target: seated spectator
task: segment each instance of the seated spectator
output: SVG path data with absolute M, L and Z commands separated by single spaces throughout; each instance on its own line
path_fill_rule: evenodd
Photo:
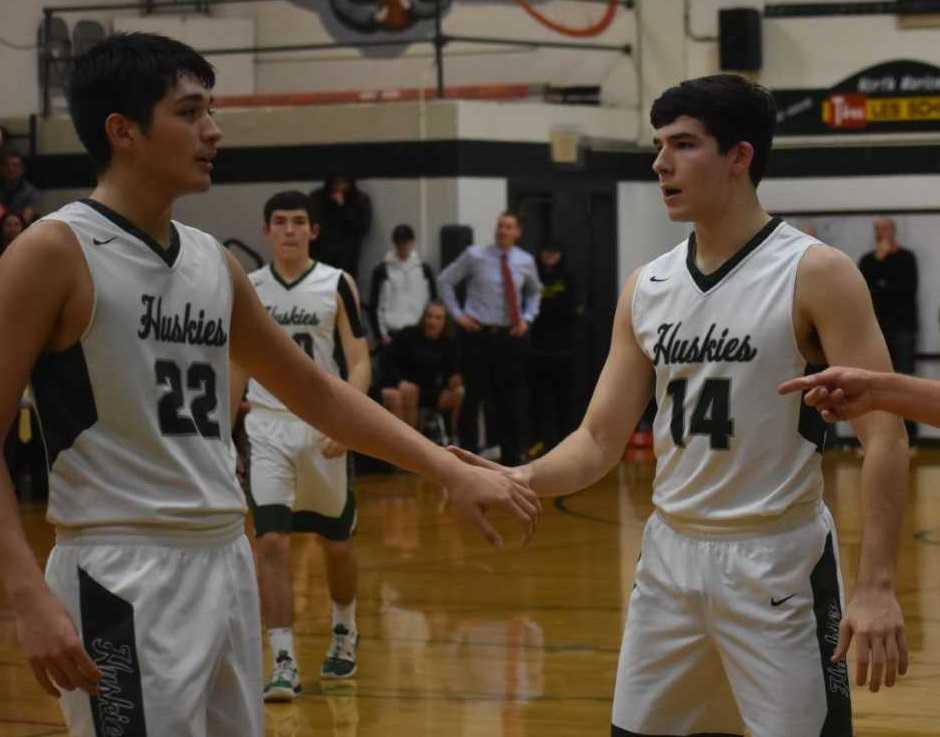
M 427 303 L 420 323 L 404 329 L 393 340 L 390 353 L 397 380 L 394 386 L 382 390 L 383 403 L 392 413 L 415 428 L 419 425 L 420 409 L 443 413 L 450 412 L 450 432 L 454 435 L 464 394 L 462 378 L 459 372 L 456 340 L 448 329 L 447 314 L 442 302 L 434 300 Z
M 415 249 L 415 233 L 408 224 L 399 224 L 392 231 L 393 248 L 388 251 L 383 260 L 373 269 L 370 299 L 370 319 L 375 337 L 381 346 L 389 346 L 395 334 L 405 328 L 418 323 L 428 302 L 437 298 L 436 284 L 430 266 L 422 262 Z
M 25 228 L 26 224 L 23 217 L 19 213 L 12 211 L 6 211 L 0 217 L 0 254 L 1 256 L 9 245 Z
M 14 151 L 7 150 L 0 154 L 0 204 L 5 210 L 20 213 L 25 224 L 31 223 L 38 213 L 40 205 L 40 191 L 24 177 L 24 167 L 22 157 Z
M 312 258 L 345 271 L 357 281 L 360 255 L 362 244 L 371 227 L 372 207 L 370 198 L 358 189 L 354 180 L 344 176 L 328 176 L 323 187 L 313 191 L 310 196 L 315 220 L 320 226 L 319 238 L 310 243 L 310 254 Z

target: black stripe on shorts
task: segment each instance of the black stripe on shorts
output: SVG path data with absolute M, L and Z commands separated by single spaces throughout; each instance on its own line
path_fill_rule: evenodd
M 612 724 L 611 727 L 611 737 L 743 737 L 742 735 L 727 733 L 695 733 L 688 735 L 646 735 L 622 729 Z
M 846 662 L 831 663 L 831 659 L 839 639 L 839 627 L 842 615 L 838 581 L 838 573 L 831 532 L 827 537 L 824 552 L 811 574 L 811 583 L 814 600 L 814 611 L 817 624 L 817 634 L 827 700 L 827 716 L 819 737 L 853 737 L 849 676 Z
M 339 517 L 330 517 L 311 511 L 293 511 L 286 505 L 277 504 L 263 505 L 252 505 L 256 536 L 261 536 L 269 532 L 290 533 L 316 533 L 327 539 L 335 541 L 344 541 L 350 539 L 355 529 L 357 503 L 354 491 L 351 487 L 347 489 L 347 501 Z
M 140 668 L 136 650 L 133 605 L 106 589 L 80 567 L 78 571 L 83 644 L 86 650 L 101 672 L 98 696 L 89 696 L 96 737 L 146 737 L 147 733 L 145 721 Z

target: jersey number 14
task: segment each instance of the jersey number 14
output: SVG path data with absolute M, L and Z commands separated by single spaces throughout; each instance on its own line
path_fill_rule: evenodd
M 708 436 L 710 440 L 710 448 L 717 450 L 728 450 L 730 446 L 729 438 L 733 436 L 733 421 L 730 416 L 730 379 L 706 379 L 700 395 L 691 416 L 689 424 L 689 434 Z M 685 447 L 686 428 L 685 405 L 687 386 L 687 379 L 677 379 L 669 383 L 666 390 L 672 399 L 673 405 L 671 424 L 671 432 L 674 444 L 679 447 Z

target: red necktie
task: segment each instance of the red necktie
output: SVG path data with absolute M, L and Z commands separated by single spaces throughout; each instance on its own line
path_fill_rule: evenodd
M 516 327 L 521 321 L 521 317 L 517 295 L 508 261 L 508 253 L 504 252 L 500 254 L 501 264 L 501 273 L 502 279 L 510 321 L 510 327 Z

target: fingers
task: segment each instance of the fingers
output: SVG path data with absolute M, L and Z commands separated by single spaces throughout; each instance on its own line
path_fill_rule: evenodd
M 34 660 L 30 660 L 30 665 L 37 681 L 46 693 L 58 699 L 61 695 L 47 675 L 45 668 L 41 667 Z
M 855 650 L 856 654 L 856 685 L 860 687 L 865 685 L 867 679 L 869 666 L 871 659 L 870 642 L 868 636 L 859 632 L 856 637 L 856 646 Z
M 534 519 L 538 519 L 540 517 L 542 510 L 541 502 L 531 489 L 514 482 L 511 492 L 514 500 L 528 515 Z
M 886 653 L 884 639 L 880 636 L 875 636 L 870 639 L 870 650 L 871 654 L 870 659 L 871 669 L 869 681 L 869 687 L 872 692 L 879 692 L 886 665 Z
M 887 687 L 894 687 L 896 680 L 896 676 L 899 664 L 899 651 L 897 637 L 890 635 L 885 639 L 885 661 L 884 684 Z
M 471 518 L 484 537 L 493 545 L 497 547 L 502 547 L 503 541 L 501 536 L 486 517 L 482 509 L 476 507 L 471 515 Z
M 75 683 L 65 668 L 60 666 L 60 661 L 48 659 L 43 662 L 44 669 L 58 687 L 67 691 L 72 691 L 76 687 Z
M 900 675 L 905 675 L 908 670 L 909 661 L 908 656 L 908 647 L 906 641 L 905 631 L 903 625 L 899 630 L 897 636 L 897 640 L 899 651 L 899 664 L 898 671 Z
M 852 640 L 852 630 L 847 618 L 843 617 L 840 623 L 839 630 L 839 639 L 835 650 L 831 659 L 832 663 L 844 661 Z
M 825 404 L 829 398 L 829 392 L 827 388 L 823 386 L 817 386 L 808 391 L 804 397 L 804 402 L 807 406 L 814 407 L 818 407 Z
M 79 687 L 83 690 L 95 696 L 98 692 L 98 687 L 101 677 L 101 672 L 82 647 L 79 653 L 73 655 L 73 660 L 76 670 L 80 676 Z
M 782 395 L 789 394 L 795 392 L 802 392 L 815 386 L 813 376 L 799 377 L 784 382 L 779 385 L 777 389 L 778 393 Z
M 71 691 L 77 688 L 95 696 L 98 691 L 98 685 L 101 675 L 99 670 L 80 644 L 75 644 L 58 655 L 34 659 L 29 662 L 38 681 L 45 691 L 56 697 L 60 695 L 59 689 Z
M 498 471 L 504 470 L 504 467 L 499 464 L 481 457 L 473 453 L 453 445 L 449 445 L 446 449 L 459 459 L 471 465 Z

